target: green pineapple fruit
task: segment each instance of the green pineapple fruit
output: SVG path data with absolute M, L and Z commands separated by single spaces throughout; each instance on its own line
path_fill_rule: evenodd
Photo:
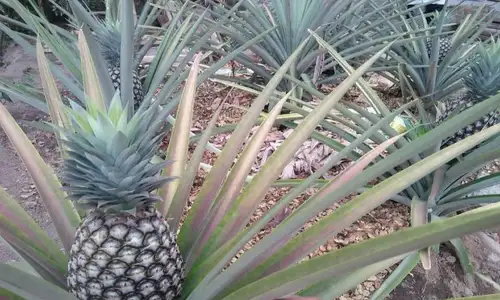
M 488 45 L 479 44 L 477 53 L 475 57 L 476 59 L 471 63 L 470 74 L 464 79 L 467 90 L 463 96 L 457 99 L 450 101 L 444 103 L 444 109 L 442 113 L 438 118 L 438 124 L 455 114 L 464 110 L 497 94 L 500 90 L 500 41 L 492 39 Z M 459 141 L 484 129 L 499 123 L 500 115 L 498 110 L 494 110 L 475 122 L 466 126 L 443 142 L 443 147 L 449 146 Z
M 440 14 L 445 14 L 443 22 L 443 31 L 448 31 L 455 27 L 455 23 L 453 19 L 451 11 L 435 11 L 432 13 L 432 17 L 429 23 L 429 26 L 437 26 L 437 21 L 440 17 Z M 439 41 L 439 47 L 438 62 L 440 62 L 445 58 L 447 54 L 451 49 L 452 45 L 451 40 L 451 36 L 440 36 Z M 432 39 L 428 39 L 425 44 L 429 58 L 431 56 L 432 48 Z
M 120 76 L 120 63 L 121 41 L 121 34 L 118 27 L 112 24 L 102 23 L 102 25 L 99 30 L 95 34 L 96 38 L 101 48 L 102 53 L 107 63 L 108 71 L 115 89 L 119 88 L 121 83 Z M 134 106 L 136 111 L 144 99 L 144 94 L 142 84 L 138 74 L 138 70 L 133 70 L 133 86 Z M 138 43 L 134 43 L 135 47 L 137 47 Z M 140 69 L 143 66 L 139 66 Z
M 159 173 L 167 163 L 153 164 L 151 161 L 165 133 L 161 128 L 164 122 L 159 122 L 158 110 L 154 105 L 143 112 L 139 111 L 128 121 L 127 112 L 122 109 L 120 97 L 116 94 L 110 106 L 109 112 L 102 112 L 92 103 L 87 104 L 87 111 L 74 103 L 70 114 L 74 125 L 71 131 L 62 131 L 67 149 L 64 163 L 65 169 L 63 178 L 67 184 L 68 197 L 74 201 L 76 205 L 90 210 L 78 229 L 70 252 L 67 280 L 68 290 L 80 299 L 173 299 L 180 293 L 184 276 L 184 263 L 176 242 L 176 236 L 154 205 L 160 198 L 152 193 L 170 179 L 160 177 Z
M 419 29 L 436 26 L 436 21 L 440 18 L 440 14 L 445 14 L 443 22 L 444 26 L 443 30 L 447 31 L 451 29 L 450 26 L 453 27 L 454 21 L 451 12 L 447 11 L 433 11 L 431 15 L 426 18 L 427 25 L 425 24 L 422 15 L 413 10 L 410 14 L 414 20 L 417 27 L 415 28 Z M 450 36 L 440 36 L 439 41 L 439 49 L 438 62 L 442 61 L 450 50 L 452 45 Z M 432 50 L 432 39 L 428 38 L 425 42 L 425 46 L 427 51 L 427 54 L 430 58 Z
M 440 37 L 439 42 L 438 62 L 441 62 L 443 58 L 444 59 L 451 48 L 451 42 L 449 37 Z M 425 46 L 427 51 L 427 54 L 430 58 L 432 51 L 432 39 L 429 39 L 425 42 Z

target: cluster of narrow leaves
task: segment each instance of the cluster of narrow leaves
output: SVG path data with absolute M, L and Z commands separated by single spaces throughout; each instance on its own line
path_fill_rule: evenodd
M 260 76 L 265 84 L 302 42 L 308 41 L 294 64 L 285 75 L 284 79 L 278 86 L 279 90 L 287 92 L 299 82 L 304 83 L 294 90 L 293 96 L 300 99 L 304 89 L 303 85 L 309 88 L 338 80 L 346 76 L 336 61 L 327 51 L 312 40 L 308 40 L 309 34 L 308 30 L 313 30 L 337 50 L 350 62 L 360 64 L 382 48 L 385 44 L 403 35 L 390 35 L 376 29 L 388 20 L 378 17 L 393 6 L 392 1 L 383 0 L 376 4 L 371 0 L 362 0 L 355 3 L 347 1 L 274 0 L 264 3 L 254 0 L 246 0 L 237 2 L 234 6 L 215 5 L 212 10 L 213 19 L 206 18 L 204 23 L 210 26 L 215 24 L 216 20 L 231 12 L 231 21 L 218 26 L 215 30 L 223 39 L 218 43 L 212 42 L 204 48 L 224 56 L 260 34 L 267 33 L 262 39 L 248 47 L 248 51 L 239 54 L 233 59 L 252 71 L 255 79 Z M 255 87 L 255 83 L 228 77 L 224 79 Z M 252 56 L 258 57 L 258 63 Z
M 474 59 L 476 55 L 474 50 L 479 36 L 489 25 L 493 20 L 492 11 L 487 11 L 486 4 L 480 5 L 472 15 L 468 14 L 458 25 L 453 16 L 458 14 L 457 10 L 464 9 L 459 7 L 450 8 L 446 3 L 441 12 L 422 13 L 423 4 L 409 9 L 394 10 L 392 21 L 382 24 L 388 27 L 380 29 L 400 34 L 405 32 L 412 41 L 399 44 L 392 47 L 387 56 L 377 62 L 377 66 L 373 69 L 399 86 L 402 90 L 404 98 L 410 98 L 414 93 L 423 100 L 424 108 L 427 109 L 464 87 L 463 80 L 467 75 L 467 67 Z

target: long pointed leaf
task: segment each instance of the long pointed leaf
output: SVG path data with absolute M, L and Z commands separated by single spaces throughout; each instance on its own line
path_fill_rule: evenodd
M 4 263 L 0 263 L 0 287 L 4 288 L 26 299 L 41 300 L 52 300 L 56 299 L 65 300 L 76 300 L 77 298 L 68 292 L 49 283 L 38 277 L 20 270 L 14 267 Z
M 196 82 L 201 56 L 201 53 L 195 57 L 194 62 L 189 75 L 176 116 L 176 122 L 174 126 L 168 147 L 166 159 L 174 162 L 165 168 L 164 172 L 166 176 L 182 178 L 185 170 L 189 145 L 189 133 L 190 133 L 196 89 Z M 163 200 L 160 207 L 160 211 L 165 217 L 171 205 L 175 194 L 180 183 L 178 179 L 165 184 L 161 192 Z
M 192 186 L 194 181 L 205 151 L 205 146 L 211 137 L 223 107 L 227 99 L 227 96 L 220 104 L 203 133 L 194 152 L 193 153 L 187 167 L 182 180 L 177 188 L 171 208 L 169 210 L 166 218 L 173 228 L 178 228 L 182 214 L 188 202 Z
M 286 245 L 279 250 L 271 259 L 262 266 L 257 268 L 243 280 L 249 283 L 255 281 L 248 278 L 258 278 L 268 269 L 279 265 L 281 261 L 296 249 L 301 247 L 306 239 L 311 239 L 324 228 L 330 228 L 330 232 L 336 232 L 337 230 L 331 227 L 332 221 L 340 220 L 342 224 L 348 224 L 353 221 L 348 221 L 346 217 L 353 214 L 357 215 L 361 212 L 368 212 L 389 198 L 391 195 L 399 192 L 415 181 L 420 179 L 460 153 L 469 149 L 492 136 L 500 131 L 500 125 L 496 125 L 488 129 L 474 135 L 432 155 L 412 166 L 402 171 L 398 174 L 384 181 L 371 189 L 345 204 L 326 217 L 321 220 L 298 235 Z M 244 254 L 238 261 L 221 275 L 219 281 L 226 280 L 224 276 L 232 275 L 231 269 L 241 261 L 245 261 L 245 257 L 260 245 L 256 245 L 249 252 Z M 211 283 L 216 284 L 216 279 Z
M 67 267 L 67 259 L 60 250 L 59 245 L 49 237 L 19 204 L 4 189 L 0 187 L 0 233 L 3 239 L 9 243 L 12 248 L 40 274 L 44 279 L 60 286 L 65 286 L 66 282 L 65 278 Z
M 122 102 L 122 107 L 128 107 L 129 117 L 130 119 L 132 117 L 134 109 L 133 94 L 133 69 L 134 57 L 133 53 L 134 49 L 134 30 L 133 13 L 134 1 L 125 1 L 120 3 L 121 8 L 120 15 L 121 16 L 120 25 L 121 38 L 120 45 L 121 45 L 120 52 L 120 90 Z
M 483 208 L 474 210 L 459 216 L 417 227 L 402 230 L 390 235 L 369 240 L 326 254 L 268 276 L 245 287 L 224 298 L 224 300 L 249 299 L 270 299 L 295 292 L 328 276 L 339 275 L 350 270 L 359 268 L 365 265 L 439 243 L 460 236 L 500 225 L 500 204 L 496 204 Z
M 48 106 L 52 122 L 57 126 L 62 127 L 66 127 L 70 125 L 70 124 L 64 110 L 64 105 L 62 101 L 61 97 L 58 91 L 56 83 L 49 68 L 47 59 L 44 53 L 44 49 L 39 38 L 37 41 L 37 60 L 39 67 L 43 89 Z M 60 135 L 56 132 L 56 137 L 59 148 L 62 154 L 63 152 L 63 148 Z
M 62 190 L 62 185 L 57 179 L 52 168 L 45 163 L 35 148 L 4 106 L 0 103 L 0 125 L 4 130 L 13 146 L 22 159 L 42 198 L 65 248 L 68 254 L 72 244 L 75 232 L 75 227 L 80 224 L 80 220 L 79 216 L 71 203 L 66 199 L 65 194 Z
M 388 268 L 401 260 L 405 256 L 401 256 L 392 258 L 367 266 L 345 276 L 340 276 L 332 280 L 317 285 L 318 290 L 314 290 L 314 287 L 298 294 L 304 296 L 310 295 L 311 296 L 317 296 L 321 300 L 329 300 L 334 299 L 355 288 L 367 279 L 379 272 Z M 322 288 L 320 285 L 325 285 Z
M 419 256 L 416 252 L 407 256 L 395 270 L 391 273 L 389 277 L 385 279 L 381 286 L 372 294 L 370 300 L 382 300 L 386 298 L 395 288 L 401 284 L 401 283 L 414 268 L 418 265 L 419 260 Z
M 199 262 L 196 266 L 196 270 L 192 269 L 189 279 L 185 282 L 184 289 L 189 292 L 192 286 L 196 286 L 203 277 L 211 270 L 217 270 L 223 268 L 226 262 L 236 255 L 243 246 L 250 240 L 276 216 L 281 211 L 292 201 L 298 196 L 303 193 L 306 189 L 315 185 L 321 187 L 331 181 L 329 180 L 317 180 L 350 152 L 362 143 L 385 124 L 388 124 L 393 118 L 404 110 L 415 104 L 410 102 L 385 117 L 338 153 L 331 156 L 323 166 L 305 180 L 279 180 L 272 186 L 294 186 L 295 188 L 284 197 L 263 216 L 248 228 L 241 232 L 239 235 L 212 254 L 209 258 Z
M 234 204 L 230 212 L 219 226 L 219 231 L 232 237 L 244 228 L 273 181 L 277 179 L 283 168 L 313 131 L 317 125 L 357 80 L 390 46 L 388 46 L 379 52 L 359 68 L 334 91 L 317 106 L 299 125 L 275 152 L 271 156 L 252 181 L 245 188 Z M 217 247 L 221 245 L 218 243 L 208 246 L 207 251 L 212 251 Z M 218 239 L 219 235 L 217 232 L 214 239 Z
M 212 169 L 197 197 L 194 204 L 183 225 L 179 234 L 179 246 L 181 250 L 189 256 L 192 243 L 196 240 L 204 225 L 202 220 L 204 220 L 203 216 L 206 215 L 213 204 L 212 201 L 218 192 L 233 161 L 239 151 L 242 144 L 266 103 L 267 99 L 278 85 L 284 74 L 296 59 L 300 51 L 306 42 L 303 42 L 294 54 L 290 56 L 286 62 L 278 71 L 270 82 L 264 89 L 261 95 L 254 100 L 252 105 L 240 122 L 238 127 L 235 130 L 220 155 L 223 159 L 218 159 Z
M 205 244 L 213 233 L 220 222 L 226 215 L 231 206 L 241 191 L 246 182 L 246 179 L 260 150 L 262 145 L 274 122 L 281 111 L 284 103 L 288 98 L 292 92 L 291 90 L 270 112 L 267 119 L 264 121 L 252 138 L 248 141 L 248 145 L 238 159 L 228 176 L 231 180 L 225 182 L 216 200 L 217 205 L 212 209 L 213 213 L 209 218 L 209 222 L 200 235 L 200 238 L 196 242 L 197 251 L 203 250 Z M 223 243 L 231 238 L 231 236 L 220 236 Z M 195 262 L 193 258 L 188 264 Z
M 87 98 L 85 103 L 92 103 L 102 111 L 106 111 L 107 108 L 103 93 L 103 90 L 100 85 L 99 77 L 96 70 L 94 61 L 88 45 L 86 39 L 85 34 L 81 28 L 78 33 L 78 47 L 80 52 L 81 58 L 81 65 L 83 77 L 84 88 Z
M 378 203 L 364 205 L 361 211 L 352 211 L 348 214 L 329 219 L 328 217 L 320 221 L 320 225 L 315 227 L 321 228 L 308 237 L 300 236 L 290 240 L 304 224 L 321 210 L 319 206 L 321 203 L 325 208 L 340 200 L 340 197 L 332 198 L 327 202 L 321 199 L 329 199 L 328 195 L 334 191 L 341 189 L 345 183 L 351 181 L 376 157 L 401 136 L 390 139 L 364 156 L 355 164 L 351 166 L 319 191 L 297 210 L 289 216 L 268 236 L 242 256 L 227 272 L 237 272 L 237 268 L 254 267 L 254 269 L 249 271 L 244 278 L 232 286 L 230 290 L 233 290 L 256 279 L 294 264 L 318 247 L 327 239 L 361 217 Z M 257 268 L 253 265 L 261 262 Z

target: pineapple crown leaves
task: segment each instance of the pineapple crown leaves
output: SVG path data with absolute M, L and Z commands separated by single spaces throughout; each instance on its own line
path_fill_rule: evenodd
M 108 63 L 116 62 L 118 65 L 120 61 L 121 45 L 121 34 L 119 29 L 116 25 L 107 23 L 102 23 L 101 29 L 95 32 L 95 36 L 101 48 L 102 55 Z M 134 48 L 136 48 L 133 53 L 137 53 L 137 43 L 134 43 Z
M 156 121 L 158 110 L 153 105 L 150 109 L 134 114 L 129 121 L 127 115 L 127 110 L 121 107 L 121 100 L 117 90 L 108 111 L 104 112 L 90 102 L 85 110 L 76 103 L 71 103 L 72 109 L 68 109 L 68 115 L 72 121 L 71 128 L 60 129 L 63 136 L 62 140 L 66 148 L 65 167 L 63 178 L 67 185 L 68 197 L 84 208 L 98 209 L 105 211 L 126 211 L 162 200 L 152 193 L 173 178 L 159 176 L 160 172 L 170 161 L 158 163 L 151 163 L 166 132 L 161 128 L 162 123 Z
M 119 66 L 121 54 L 121 45 L 122 41 L 121 32 L 121 25 L 122 21 L 119 13 L 121 1 L 113 0 L 106 0 L 106 11 L 105 18 L 103 19 L 97 17 L 91 13 L 88 7 L 81 5 L 81 7 L 74 7 L 81 12 L 83 10 L 90 12 L 85 16 L 92 19 L 87 21 L 88 24 L 92 24 L 93 34 L 100 48 L 102 54 L 107 63 L 112 67 Z M 139 39 L 137 35 L 134 35 L 133 47 L 134 49 L 133 53 L 137 53 L 140 47 Z M 69 25 L 75 30 L 79 30 L 81 26 L 80 22 L 75 20 L 70 19 Z M 133 22 L 133 20 L 124 20 L 127 22 Z M 74 3 L 71 5 L 79 5 Z
M 489 43 L 478 43 L 476 50 L 476 59 L 470 65 L 470 73 L 464 80 L 470 96 L 473 101 L 480 101 L 494 95 L 499 92 L 500 88 L 500 44 L 499 40 L 492 37 L 489 41 Z

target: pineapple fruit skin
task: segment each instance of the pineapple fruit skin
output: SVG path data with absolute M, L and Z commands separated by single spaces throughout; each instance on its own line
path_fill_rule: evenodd
M 500 112 L 497 110 L 489 113 L 473 123 L 469 124 L 461 129 L 452 136 L 447 139 L 443 141 L 441 148 L 444 148 L 454 144 L 484 129 L 488 128 L 497 124 L 500 122 Z M 446 120 L 453 114 L 461 112 L 473 106 L 477 101 L 473 100 L 471 93 L 467 93 L 459 99 L 445 103 L 445 108 L 444 112 L 440 115 L 438 119 L 438 124 Z M 458 107 L 462 107 L 457 111 L 456 111 Z
M 176 237 L 169 229 L 168 225 L 159 212 L 153 206 L 142 209 L 138 209 L 136 214 L 124 213 L 111 214 L 95 211 L 91 212 L 84 220 L 76 233 L 75 240 L 70 252 L 67 282 L 69 290 L 79 299 L 115 299 L 120 300 L 131 299 L 147 299 L 152 300 L 173 299 L 180 294 L 185 271 L 183 260 L 176 242 Z
M 439 40 L 438 61 L 439 62 L 441 62 L 446 56 L 450 50 L 452 45 L 449 37 L 441 37 Z M 428 57 L 430 57 L 432 52 L 432 40 L 430 39 L 428 40 L 427 40 L 425 44 L 427 52 Z
M 137 110 L 144 99 L 144 93 L 142 83 L 137 73 L 137 72 L 134 71 L 133 76 L 133 91 L 134 109 L 136 109 Z M 113 67 L 108 67 L 108 72 L 111 78 L 115 90 L 119 88 L 120 88 L 121 81 L 120 77 L 121 71 L 119 66 L 115 66 Z

